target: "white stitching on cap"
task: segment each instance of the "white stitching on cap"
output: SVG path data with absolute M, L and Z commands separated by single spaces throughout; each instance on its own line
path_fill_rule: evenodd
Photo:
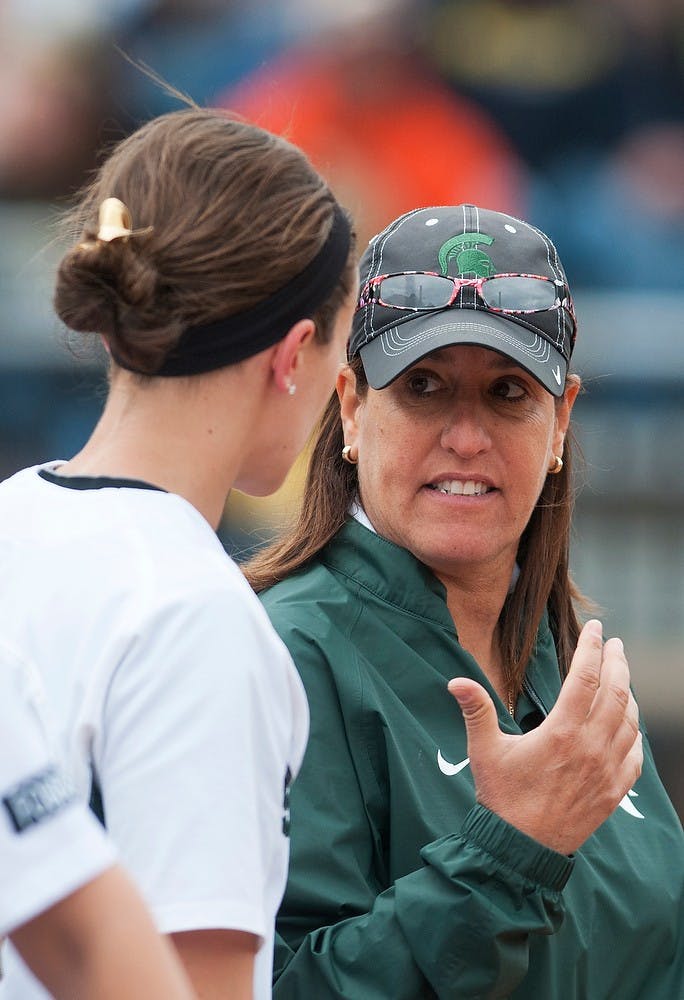
M 397 221 L 396 225 L 387 227 L 384 237 L 373 245 L 373 250 L 369 272 L 366 280 L 369 280 L 381 273 L 382 262 L 385 244 L 393 234 L 397 232 L 404 222 L 425 209 L 417 209 L 408 213 Z M 374 314 L 376 305 L 375 300 L 372 300 L 371 305 L 364 318 L 364 331 L 366 334 L 366 339 L 365 343 L 369 342 L 374 336 L 372 326 L 375 318 Z M 380 255 L 377 262 L 377 271 L 374 273 L 376 249 L 380 248 Z M 370 320 L 371 330 L 366 330 Z
M 439 206 L 417 208 L 407 213 L 396 221 L 396 225 L 390 224 L 387 228 L 381 240 L 377 240 L 373 245 L 371 263 L 367 277 L 367 281 L 381 273 L 384 246 L 391 236 L 398 231 L 403 224 L 421 212 L 436 210 Z M 376 304 L 374 299 L 364 317 L 364 326 L 365 340 L 362 347 L 376 336 L 372 328 Z M 377 269 L 374 273 L 376 252 L 379 247 L 380 255 L 377 262 Z M 369 322 L 371 328 L 368 330 Z
M 477 303 L 478 297 L 476 289 L 471 286 L 467 286 L 461 290 L 462 301 L 468 309 L 471 305 L 474 310 L 477 310 Z M 463 233 L 465 234 L 469 228 L 467 221 L 467 206 L 464 204 L 462 212 L 463 216 Z M 479 232 L 479 211 L 477 206 L 473 206 L 477 214 L 477 232 Z M 472 297 L 472 302 L 468 303 L 467 301 L 469 293 Z
M 542 363 L 548 362 L 550 356 L 550 342 L 537 334 L 532 334 L 534 341 L 529 346 L 522 343 L 508 334 L 494 330 L 490 327 L 477 323 L 459 324 L 459 332 L 466 333 L 470 330 L 488 335 L 497 339 L 504 343 L 513 345 L 532 360 Z M 413 347 L 430 340 L 441 332 L 455 329 L 453 324 L 443 324 L 408 338 L 402 337 L 397 326 L 379 335 L 383 352 L 387 357 L 394 357 Z
M 563 279 L 560 270 L 557 251 L 555 247 L 548 237 L 540 230 L 525 221 L 524 225 L 532 232 L 539 236 L 545 244 L 547 260 L 549 267 L 558 279 Z M 557 338 L 555 344 L 559 349 L 563 342 L 563 327 L 561 309 L 556 309 L 557 319 Z M 550 252 L 553 248 L 556 264 L 551 261 Z
M 479 307 L 479 298 L 477 290 L 475 287 L 472 287 L 473 304 L 473 308 L 476 312 Z M 475 205 L 476 227 L 476 232 L 480 233 L 479 207 Z
M 559 280 L 564 280 L 557 249 L 548 236 L 536 227 L 528 223 L 523 220 L 519 220 L 527 229 L 539 236 L 542 240 L 546 249 L 547 261 L 551 270 Z M 562 309 L 556 309 L 557 321 L 557 337 L 554 346 L 562 353 L 561 349 L 564 342 L 564 327 Z M 554 260 L 552 263 L 550 254 L 553 250 Z

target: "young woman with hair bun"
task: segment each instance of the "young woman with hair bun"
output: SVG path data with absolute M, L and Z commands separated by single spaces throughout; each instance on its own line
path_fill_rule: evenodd
M 227 495 L 234 486 L 258 496 L 278 488 L 330 395 L 344 350 L 357 293 L 355 239 L 348 217 L 302 153 L 280 137 L 212 110 L 190 108 L 151 121 L 115 148 L 73 212 L 78 235 L 58 268 L 54 308 L 69 329 L 102 339 L 111 358 L 108 395 L 100 421 L 78 455 L 21 471 L 0 486 L 1 632 L 37 666 L 58 717 L 65 764 L 83 800 L 100 791 L 105 825 L 164 933 L 171 935 L 199 996 L 270 997 L 274 916 L 285 884 L 288 853 L 288 788 L 303 756 L 309 720 L 304 692 L 291 660 L 246 582 L 215 534 Z M 10 949 L 0 997 L 46 995 Z

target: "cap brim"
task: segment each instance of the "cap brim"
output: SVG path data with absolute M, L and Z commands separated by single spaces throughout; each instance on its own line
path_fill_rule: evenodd
M 568 364 L 564 357 L 548 340 L 516 322 L 482 310 L 449 309 L 451 310 L 417 316 L 384 331 L 359 349 L 369 386 L 375 389 L 383 389 L 405 370 L 430 353 L 444 347 L 456 345 L 470 345 L 488 348 L 510 358 L 528 372 L 556 398 L 563 395 Z

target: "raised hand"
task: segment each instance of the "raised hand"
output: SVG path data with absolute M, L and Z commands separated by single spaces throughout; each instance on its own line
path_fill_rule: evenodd
M 642 739 L 638 724 L 638 710 L 629 686 L 629 669 L 621 640 L 614 637 L 603 644 L 601 623 L 593 619 L 585 623 L 567 676 L 553 710 L 537 729 L 522 735 L 505 734 L 499 728 L 495 706 L 485 688 L 468 678 L 454 678 L 447 686 L 463 711 L 468 739 L 468 752 L 479 802 L 539 842 L 563 854 L 574 853 L 615 808 L 640 775 L 643 760 Z

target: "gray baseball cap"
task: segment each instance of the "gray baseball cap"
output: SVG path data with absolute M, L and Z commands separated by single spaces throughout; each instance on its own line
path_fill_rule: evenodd
M 404 214 L 371 240 L 360 262 L 360 302 L 354 318 L 348 352 L 350 359 L 360 353 L 368 383 L 379 390 L 424 356 L 440 348 L 457 344 L 482 346 L 508 356 L 528 372 L 556 398 L 563 394 L 567 369 L 575 342 L 576 322 L 566 276 L 553 243 L 545 234 L 528 223 L 506 214 L 466 204 L 418 209 Z M 466 279 L 461 287 L 443 279 Z

